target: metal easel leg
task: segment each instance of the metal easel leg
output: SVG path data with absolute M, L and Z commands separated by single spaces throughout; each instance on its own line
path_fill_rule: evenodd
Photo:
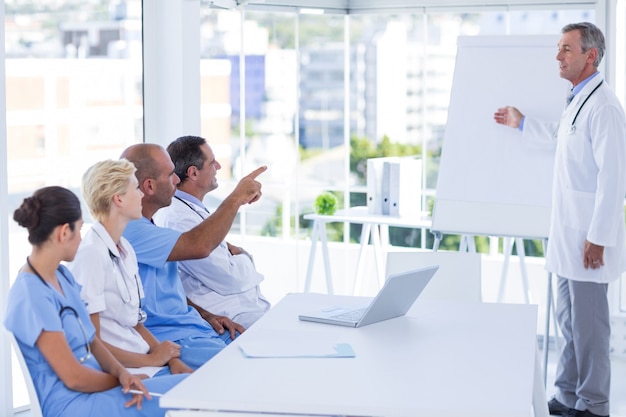
M 433 247 L 433 251 L 435 252 L 438 251 L 439 246 L 442 238 L 442 233 L 438 231 L 431 231 L 434 237 Z
M 525 296 L 525 300 L 527 304 L 532 304 L 532 295 L 530 291 L 528 282 L 526 265 L 525 262 L 525 252 L 524 243 L 522 238 L 515 238 L 515 243 L 517 250 L 520 265 L 521 277 Z
M 503 251 L 504 257 L 497 300 L 498 303 L 503 302 L 510 258 L 512 255 L 513 245 L 516 245 L 519 260 L 522 283 L 526 304 L 532 303 L 532 296 L 529 287 L 527 275 L 527 269 L 525 263 L 525 250 L 523 244 L 523 239 L 521 238 L 503 237 Z
M 500 280 L 500 284 L 497 298 L 497 302 L 499 303 L 503 302 L 508 270 L 509 263 L 510 257 L 512 253 L 513 241 L 511 237 L 503 237 L 503 252 L 504 256 L 501 274 Z
M 546 313 L 543 346 L 543 378 L 544 386 L 547 386 L 547 369 L 549 353 L 550 325 L 550 319 L 553 318 L 554 323 L 555 339 L 557 350 L 561 349 L 558 340 L 558 329 L 556 319 L 555 303 L 553 298 L 552 279 L 552 273 L 548 272 L 547 277 L 546 304 Z M 544 258 L 547 251 L 548 239 L 543 239 L 542 244 L 543 244 Z
M 544 332 L 543 349 L 543 378 L 544 386 L 547 386 L 547 368 L 549 352 L 550 325 L 551 312 L 552 306 L 552 274 L 548 272 L 548 279 L 547 288 L 546 295 L 547 293 L 546 310 L 546 315 Z

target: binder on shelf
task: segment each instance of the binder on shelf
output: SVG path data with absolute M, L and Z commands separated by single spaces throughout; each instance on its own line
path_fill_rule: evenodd
M 368 159 L 367 184 L 367 199 L 368 213 L 373 214 L 396 216 L 409 216 L 421 213 L 421 185 L 422 179 L 421 160 L 410 157 L 389 157 Z
M 387 161 L 383 161 L 382 170 L 381 198 L 381 205 L 382 203 L 381 211 L 383 215 L 389 215 L 390 213 L 390 167 L 390 163 Z
M 387 204 L 387 213 L 391 216 L 400 216 L 400 199 L 405 197 L 400 197 L 400 193 L 402 186 L 402 168 L 407 165 L 400 162 L 385 162 L 387 178 L 386 182 L 389 189 L 387 195 L 389 200 Z M 420 206 L 419 200 L 410 202 L 406 196 L 407 200 L 402 202 L 405 209 L 404 211 L 408 211 L 413 207 L 419 210 Z M 408 189 L 403 191 L 412 195 L 416 195 L 410 190 Z M 415 173 L 409 172 L 404 176 L 415 175 Z M 416 183 L 421 185 L 421 181 Z M 414 179 L 410 179 L 409 183 Z
M 368 213 L 378 215 L 382 214 L 383 200 L 382 196 L 383 178 L 383 160 L 387 158 L 372 158 L 367 160 L 367 171 L 366 175 L 367 181 L 367 201 Z

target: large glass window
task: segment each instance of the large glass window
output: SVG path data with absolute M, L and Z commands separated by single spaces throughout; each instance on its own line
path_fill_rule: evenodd
M 348 203 L 344 201 L 345 191 L 354 184 L 354 177 L 348 174 L 346 167 L 349 155 L 350 145 L 346 133 L 352 125 L 358 124 L 362 114 L 354 111 L 354 99 L 359 93 L 353 90 L 354 84 L 350 81 L 355 77 L 362 77 L 362 72 L 357 65 L 357 52 L 348 47 L 346 36 L 352 29 L 352 25 L 346 30 L 347 18 L 342 15 L 300 14 L 298 18 L 298 94 L 299 99 L 297 122 L 298 142 L 301 160 L 297 177 L 297 212 L 292 215 L 299 219 L 298 223 L 306 232 L 305 236 L 310 234 L 308 221 L 302 221 L 302 215 L 313 212 L 313 203 L 317 196 L 324 192 L 333 192 L 338 198 L 338 208 L 349 207 Z M 330 240 L 341 240 L 343 227 L 337 223 L 334 229 L 340 233 L 330 236 Z M 350 112 L 346 113 L 347 101 L 349 101 Z
M 126 146 L 143 140 L 142 71 L 141 48 L 141 0 L 108 0 L 86 2 L 74 0 L 52 2 L 41 0 L 27 2 L 7 0 L 5 4 L 6 91 L 8 198 L 10 215 L 25 197 L 38 188 L 50 185 L 66 186 L 79 194 L 82 175 L 86 168 L 98 160 L 117 158 Z M 12 280 L 30 250 L 24 230 L 9 218 L 10 262 L 9 269 Z M 16 379 L 14 386 L 14 405 L 18 407 L 28 404 L 28 397 L 20 381 L 19 367 L 13 360 Z M 89 213 L 84 209 L 83 216 L 89 222 Z
M 308 222 L 302 220 L 302 215 L 311 212 L 313 200 L 322 191 L 335 192 L 342 207 L 366 205 L 366 162 L 368 158 L 399 155 L 413 156 L 423 161 L 423 180 L 415 189 L 423 195 L 422 210 L 427 212 L 432 208 L 454 69 L 457 36 L 557 33 L 569 21 L 593 20 L 593 10 L 533 10 L 389 15 L 382 13 L 348 15 L 255 11 L 228 11 L 213 9 L 207 6 L 203 8 L 203 68 L 225 68 L 229 79 L 203 78 L 203 91 L 226 91 L 219 83 L 228 82 L 230 87 L 223 108 L 229 111 L 229 138 L 221 137 L 226 128 L 203 129 L 204 133 L 219 150 L 218 157 L 231 169 L 222 171 L 223 186 L 214 193 L 218 202 L 232 187 L 233 181 L 263 163 L 271 168 L 263 177 L 264 203 L 247 208 L 247 221 L 239 224 L 250 233 L 286 237 L 307 235 Z M 431 247 L 432 235 L 403 229 L 391 229 L 391 242 L 396 245 Z M 341 225 L 331 225 L 330 240 L 358 241 L 361 226 L 355 225 L 348 230 Z M 447 236 L 441 248 L 457 248 L 460 236 Z M 529 242 L 527 254 L 541 254 L 540 242 Z M 488 251 L 486 238 L 477 244 L 480 251 Z M 203 100 L 203 109 L 213 108 Z M 246 68 L 243 77 L 239 68 Z
M 345 15 L 285 7 L 277 9 L 264 5 L 248 10 L 245 6 L 234 10 L 215 9 L 206 0 L 202 5 L 202 92 L 203 135 L 208 138 L 223 166 L 219 188 L 207 197 L 207 205 L 217 205 L 233 187 L 236 180 L 261 164 L 268 164 L 269 170 L 262 177 L 264 197 L 261 201 L 242 210 L 233 230 L 248 234 L 295 239 L 306 248 L 295 257 L 306 262 L 312 223 L 302 218 L 313 211 L 313 201 L 321 192 L 330 191 L 338 197 L 340 208 L 366 205 L 366 168 L 368 158 L 402 155 L 420 159 L 422 166 L 421 181 L 415 181 L 414 190 L 422 196 L 421 212 L 431 213 L 434 199 L 445 131 L 459 36 L 557 35 L 564 24 L 575 21 L 595 21 L 594 9 L 549 10 L 545 8 L 505 10 L 423 11 L 393 15 L 383 12 Z M 397 246 L 431 248 L 434 240 L 430 231 L 417 229 L 389 228 L 390 243 Z M 334 223 L 326 225 L 329 241 L 351 243 L 361 240 L 362 225 Z M 502 240 L 479 236 L 475 240 L 477 251 L 495 254 L 502 251 Z M 461 246 L 462 236 L 445 234 L 439 248 L 456 250 Z M 524 241 L 525 255 L 543 256 L 541 241 Z M 294 261 L 280 264 L 295 281 L 302 275 Z M 206 101 L 205 97 L 217 98 L 220 103 Z
M 263 13 L 217 10 L 203 7 L 201 21 L 202 47 L 201 55 L 202 133 L 209 142 L 222 166 L 219 173 L 220 187 L 205 198 L 207 206 L 216 206 L 233 188 L 237 180 L 262 165 L 270 167 L 262 176 L 264 199 L 240 211 L 240 221 L 235 223 L 233 230 L 241 230 L 254 235 L 278 236 L 289 235 L 290 227 L 283 228 L 284 218 L 288 226 L 294 183 L 293 178 L 299 159 L 295 133 L 297 78 L 295 46 L 296 19 L 293 14 L 275 13 Z

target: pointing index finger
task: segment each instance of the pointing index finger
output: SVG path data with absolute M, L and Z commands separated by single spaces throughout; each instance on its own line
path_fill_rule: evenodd
M 254 179 L 267 170 L 267 166 L 261 166 L 246 176 L 249 178 Z

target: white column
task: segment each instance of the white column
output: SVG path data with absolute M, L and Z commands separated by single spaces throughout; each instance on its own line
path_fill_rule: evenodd
M 9 416 L 13 414 L 12 382 L 11 361 L 9 340 L 5 336 L 3 323 L 6 309 L 6 302 L 9 288 L 8 231 L 8 185 L 7 179 L 8 175 L 7 166 L 8 157 L 7 150 L 6 100 L 5 56 L 4 48 L 0 48 L 0 94 L 0 369 L 4 370 L 0 374 L 0 415 Z M 0 45 L 5 45 L 4 32 L 4 24 L 5 20 L 4 1 L 0 7 Z
M 165 147 L 173 140 L 182 135 L 200 135 L 200 0 L 161 0 L 143 2 L 143 25 L 144 111 L 144 142 L 159 143 Z

